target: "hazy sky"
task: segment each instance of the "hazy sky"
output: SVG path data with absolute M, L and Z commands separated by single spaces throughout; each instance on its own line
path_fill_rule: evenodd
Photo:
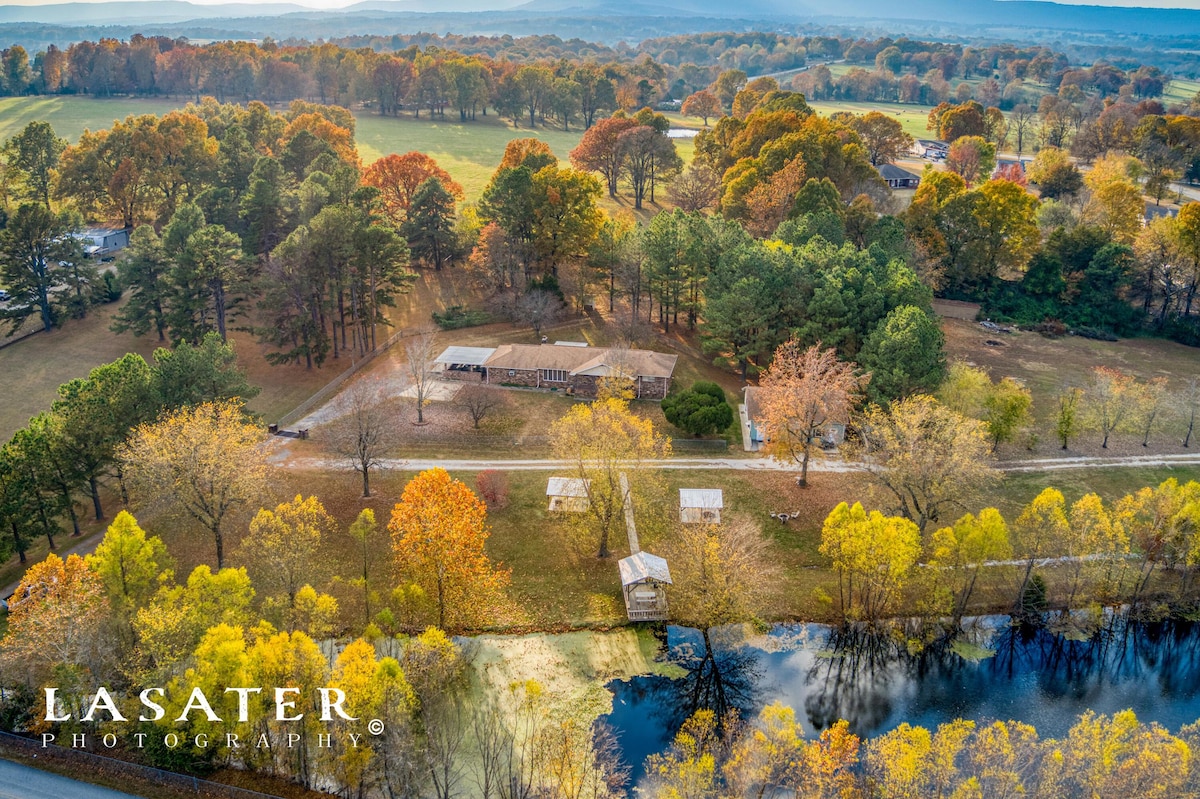
M 1075 5 L 1094 5 L 1109 6 L 1200 9 L 1200 0 L 1054 0 L 1058 2 Z M 285 2 L 315 8 L 334 9 L 351 5 L 359 0 L 266 0 L 266 2 Z M 0 5 L 20 5 L 24 6 L 57 4 L 65 2 L 90 2 L 103 4 L 104 0 L 0 0 Z M 520 4 L 524 0 L 495 0 L 495 2 L 487 3 L 485 7 L 496 8 L 506 8 Z M 255 0 L 188 0 L 194 3 L 208 5 L 221 4 L 229 2 L 252 2 Z

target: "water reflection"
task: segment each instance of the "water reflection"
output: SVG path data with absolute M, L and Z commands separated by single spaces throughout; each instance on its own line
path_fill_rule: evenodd
M 664 748 L 683 720 L 700 707 L 752 717 L 767 703 L 781 701 L 795 709 L 810 736 L 844 717 L 858 735 L 872 736 L 906 722 L 930 727 L 958 718 L 1016 720 L 1033 724 L 1044 738 L 1062 736 L 1085 709 L 1109 714 L 1130 707 L 1143 719 L 1157 721 L 1173 729 L 1200 719 L 1200 628 L 1189 622 L 1140 623 L 1113 613 L 1098 632 L 1084 640 L 1072 640 L 1040 628 L 1012 626 L 1006 616 L 967 620 L 965 636 L 910 652 L 903 635 L 882 635 L 862 629 L 833 629 L 816 625 L 778 626 L 765 636 L 747 639 L 730 630 L 712 632 L 709 647 L 700 631 L 670 628 L 668 650 L 686 675 L 674 680 L 654 675 L 611 684 L 615 697 L 612 723 L 637 779 L 643 757 Z

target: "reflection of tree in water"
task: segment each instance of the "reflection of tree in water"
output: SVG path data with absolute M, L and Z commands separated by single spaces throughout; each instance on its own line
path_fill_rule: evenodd
M 720 631 L 679 629 L 684 640 L 672 647 L 670 654 L 671 662 L 685 671 L 683 676 L 671 679 L 664 678 L 642 682 L 642 688 L 633 696 L 644 705 L 648 702 L 654 716 L 660 718 L 666 730 L 675 731 L 697 710 L 713 710 L 719 720 L 734 710 L 743 718 L 756 714 L 762 702 L 755 688 L 762 673 L 756 652 L 739 640 L 732 640 Z
M 845 717 L 858 735 L 876 734 L 901 707 L 906 716 L 920 716 L 928 712 L 947 717 L 977 715 L 979 704 L 993 697 L 998 686 L 1032 676 L 1042 694 L 1090 703 L 1114 685 L 1151 680 L 1164 696 L 1189 697 L 1200 693 L 1200 684 L 1194 677 L 1200 670 L 1200 626 L 1187 622 L 1140 623 L 1120 613 L 1107 616 L 1103 627 L 1088 640 L 1072 640 L 1044 629 L 1017 625 L 998 630 L 989 642 L 996 655 L 977 663 L 962 658 L 949 639 L 930 645 L 917 655 L 907 652 L 902 636 L 855 626 L 830 631 L 828 652 L 819 657 L 808 672 L 805 711 L 815 729 L 824 729 Z
M 815 687 L 805 698 L 805 709 L 810 722 L 818 730 L 827 728 L 841 719 L 847 719 L 856 733 L 862 734 L 876 729 L 891 713 L 897 683 L 903 680 L 916 665 L 916 659 L 909 656 L 896 637 L 888 633 L 864 626 L 854 625 L 830 630 L 828 655 L 817 658 L 807 677 L 807 684 Z
M 1107 617 L 1103 626 L 1086 640 L 1072 640 L 1044 629 L 1018 625 L 1003 631 L 993 641 L 997 653 L 989 665 L 990 674 L 1010 679 L 1025 672 L 1037 674 L 1040 687 L 1050 695 L 1083 697 L 1103 684 L 1114 684 L 1154 676 L 1166 695 L 1192 695 L 1198 690 L 1195 675 L 1200 667 L 1200 650 L 1197 646 L 1197 625 L 1187 621 L 1143 622 L 1131 620 L 1127 613 L 1114 613 Z

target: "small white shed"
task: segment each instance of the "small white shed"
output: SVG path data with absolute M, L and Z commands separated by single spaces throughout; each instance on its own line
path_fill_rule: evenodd
M 548 481 L 546 493 L 549 499 L 548 510 L 559 512 L 584 512 L 589 508 L 588 491 L 588 481 L 578 478 L 551 477 Z
M 723 507 L 723 493 L 721 489 L 680 489 L 680 521 L 689 524 L 720 524 L 720 512 Z
M 632 621 L 646 621 L 665 620 L 668 616 L 668 611 L 665 587 L 673 582 L 665 559 L 643 551 L 622 559 L 618 563 L 628 618 Z

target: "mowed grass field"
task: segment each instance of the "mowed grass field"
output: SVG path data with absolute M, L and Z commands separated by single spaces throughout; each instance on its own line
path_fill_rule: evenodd
M 1177 78 L 1170 81 L 1167 85 L 1162 98 L 1165 105 L 1177 104 L 1188 104 L 1200 91 L 1200 80 L 1190 80 Z
M 813 101 L 808 104 L 820 114 L 828 116 L 836 112 L 851 112 L 855 114 L 865 114 L 875 110 L 896 118 L 901 124 L 904 130 L 915 138 L 928 138 L 932 135 L 926 127 L 931 106 L 890 103 L 867 102 L 857 103 L 841 101 Z

